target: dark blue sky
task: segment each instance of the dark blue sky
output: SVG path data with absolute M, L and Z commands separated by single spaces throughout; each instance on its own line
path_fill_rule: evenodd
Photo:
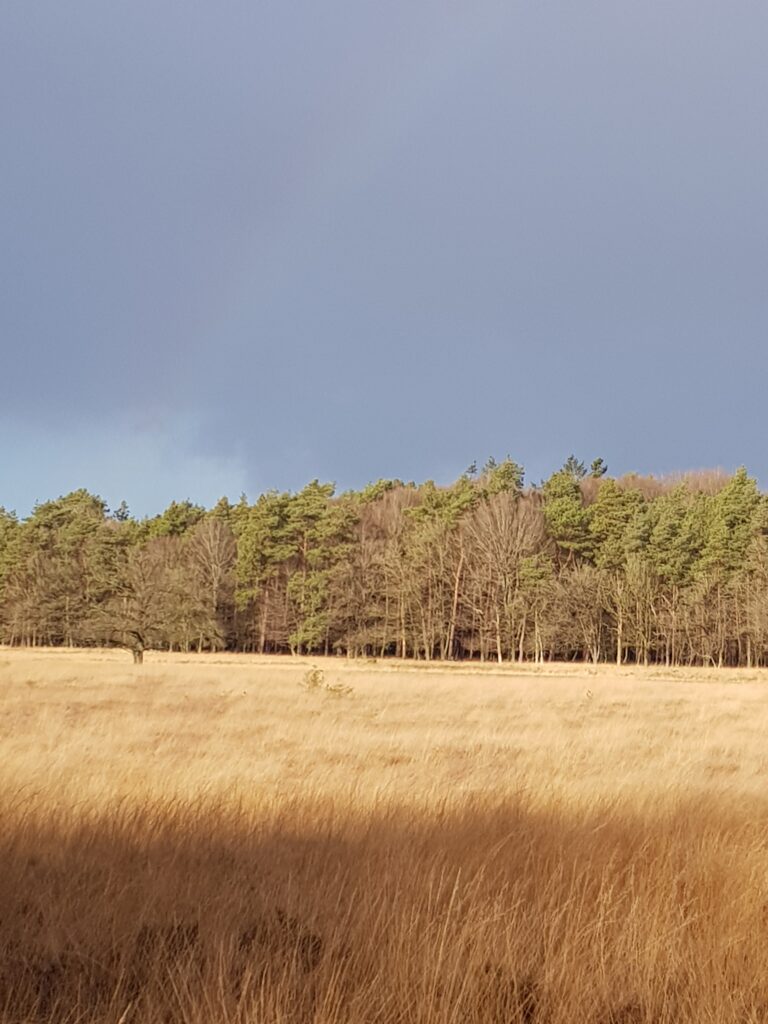
M 219 495 L 297 487 L 316 476 L 354 487 L 381 476 L 453 479 L 474 459 L 512 454 L 537 481 L 574 452 L 586 460 L 602 454 L 613 472 L 655 472 L 743 464 L 768 484 L 764 400 L 768 353 L 768 7 L 763 0 L 668 0 L 388 1 L 196 0 L 6 0 L 0 11 L 0 329 L 2 368 L 0 503 L 26 514 L 33 502 L 83 485 L 142 514 L 159 510 L 173 497 L 212 503 Z

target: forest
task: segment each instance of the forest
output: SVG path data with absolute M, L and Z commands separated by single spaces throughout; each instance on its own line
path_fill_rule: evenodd
M 510 458 L 472 466 L 450 487 L 388 480 L 336 495 L 334 485 L 315 480 L 296 493 L 273 491 L 235 503 L 222 499 L 210 510 L 186 501 L 173 502 L 161 515 L 135 519 L 124 502 L 112 512 L 101 498 L 82 490 L 37 505 L 26 519 L 0 508 L 0 642 L 20 646 L 120 646 L 141 662 L 145 650 L 229 651 L 511 662 L 560 660 L 675 665 L 759 666 L 768 663 L 768 499 L 743 467 L 730 476 L 715 470 L 667 478 L 609 475 L 601 458 L 587 467 L 572 455 L 560 470 L 538 485 L 525 485 L 523 468 Z

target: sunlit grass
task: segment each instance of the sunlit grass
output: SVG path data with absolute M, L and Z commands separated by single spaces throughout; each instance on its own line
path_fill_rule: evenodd
M 578 1024 L 768 1021 L 768 823 L 765 683 L 760 673 L 664 673 L 557 667 L 519 671 L 280 659 L 151 657 L 138 669 L 122 653 L 28 653 L 0 650 L 0 853 L 0 1020 L 7 1022 L 231 1022 Z M 322 670 L 323 686 L 300 686 L 314 665 Z

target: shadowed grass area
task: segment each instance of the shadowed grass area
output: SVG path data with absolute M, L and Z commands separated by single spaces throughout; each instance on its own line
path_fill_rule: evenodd
M 5 807 L 3 814 L 0 950 L 0 1009 L 3 1021 L 93 1021 L 456 1022 L 768 1021 L 768 895 L 766 888 L 768 813 L 761 805 L 738 810 L 699 801 L 636 816 L 617 803 L 576 818 L 563 809 L 535 813 L 519 803 L 464 803 L 427 811 L 383 806 L 356 815 L 329 802 L 288 803 L 267 818 L 221 804 L 172 803 L 139 809 L 117 805 L 76 819 L 69 813 L 45 822 Z
M 0 1023 L 7 1024 L 659 1024 L 768 1023 L 768 801 L 764 794 L 765 688 L 759 679 L 686 683 L 638 674 L 586 677 L 581 673 L 548 677 L 388 674 L 328 663 L 325 676 L 344 693 L 308 692 L 300 685 L 307 667 L 234 660 L 226 665 L 159 662 L 136 672 L 112 656 L 29 657 L 11 651 L 0 670 Z

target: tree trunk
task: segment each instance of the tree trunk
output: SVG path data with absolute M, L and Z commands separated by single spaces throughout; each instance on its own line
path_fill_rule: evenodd
M 454 652 L 453 650 L 458 610 L 461 578 L 465 556 L 462 548 L 460 555 L 454 583 L 450 621 L 446 649 L 447 658 L 452 660 Z

